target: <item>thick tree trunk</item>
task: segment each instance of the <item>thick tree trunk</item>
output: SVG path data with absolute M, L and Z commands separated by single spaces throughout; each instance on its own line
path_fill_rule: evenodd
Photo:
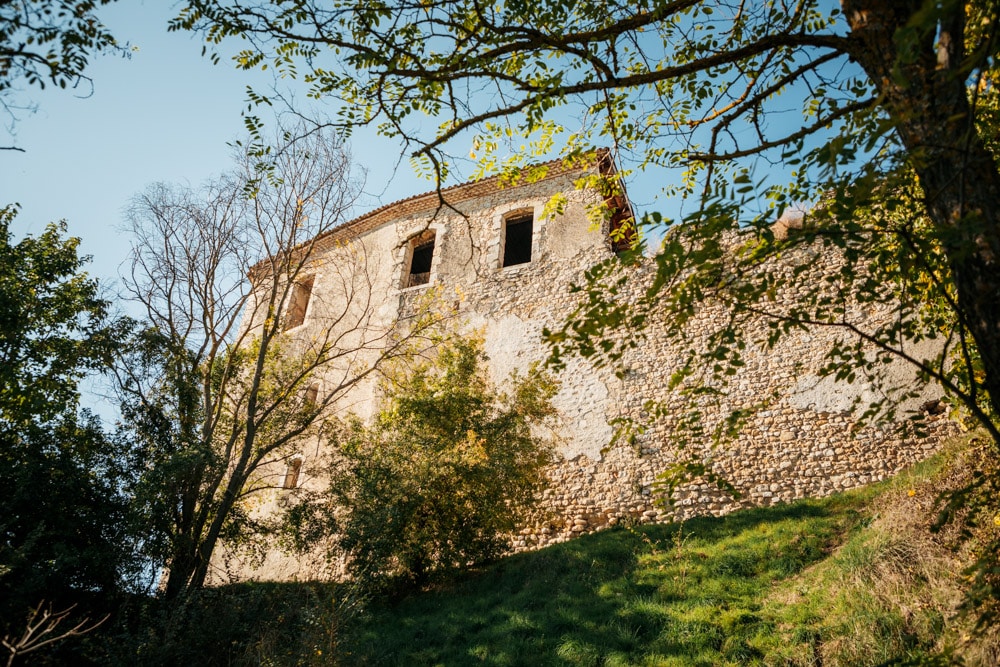
M 187 588 L 186 583 L 189 579 L 194 567 L 189 549 L 178 549 L 171 560 L 168 571 L 166 585 L 164 591 L 165 598 L 169 600 L 175 599 Z
M 167 599 L 173 599 L 185 592 L 204 587 L 214 551 L 219 541 L 225 519 L 232 510 L 239 489 L 245 481 L 245 477 L 241 476 L 235 480 L 231 478 L 220 502 L 207 526 L 200 522 L 188 529 L 175 552 L 170 565 L 164 592 Z
M 976 130 L 964 64 L 964 3 L 956 3 L 933 25 L 915 27 L 912 19 L 925 3 L 912 0 L 843 0 L 843 5 L 851 30 L 852 55 L 876 85 L 920 181 L 929 218 L 941 234 L 956 289 L 962 319 L 974 339 L 984 367 L 985 383 L 993 410 L 1000 415 L 1000 169 Z

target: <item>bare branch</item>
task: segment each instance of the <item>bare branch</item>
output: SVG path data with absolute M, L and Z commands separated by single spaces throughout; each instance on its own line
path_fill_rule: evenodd
M 17 657 L 31 653 L 51 644 L 70 638 L 84 635 L 94 630 L 106 621 L 110 616 L 106 615 L 96 622 L 91 622 L 89 617 L 85 617 L 69 629 L 59 630 L 59 626 L 70 617 L 76 604 L 61 611 L 53 611 L 51 605 L 46 606 L 43 599 L 29 614 L 24 632 L 18 637 L 14 635 L 6 635 L 0 640 L 0 644 L 9 652 L 7 666 L 11 667 Z

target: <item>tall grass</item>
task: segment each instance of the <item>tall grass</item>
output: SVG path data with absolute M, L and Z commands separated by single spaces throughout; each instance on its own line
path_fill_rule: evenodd
M 875 488 L 878 493 L 866 504 L 865 519 L 830 556 L 785 586 L 778 587 L 768 603 L 768 612 L 781 621 L 786 637 L 801 633 L 815 638 L 808 646 L 791 640 L 775 656 L 776 663 L 793 665 L 856 666 L 893 664 L 1000 665 L 1000 644 L 996 632 L 973 634 L 974 618 L 959 614 L 966 583 L 964 572 L 976 539 L 955 539 L 966 527 L 952 526 L 952 536 L 936 534 L 929 528 L 935 517 L 941 491 L 971 468 L 961 441 L 937 457 Z

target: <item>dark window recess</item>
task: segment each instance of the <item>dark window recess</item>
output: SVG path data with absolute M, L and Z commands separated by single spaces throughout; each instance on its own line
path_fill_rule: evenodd
M 306 390 L 304 398 L 306 403 L 310 405 L 314 405 L 317 402 L 319 393 L 319 383 L 312 383 Z
M 531 262 L 533 222 L 533 217 L 529 215 L 510 219 L 505 223 L 504 249 L 502 266 L 507 267 Z
M 429 282 L 434 249 L 435 244 L 433 239 L 428 242 L 422 243 L 413 247 L 409 274 L 406 287 L 411 287 L 426 284 Z
M 616 196 L 608 200 L 608 204 L 612 212 L 609 229 L 612 250 L 617 254 L 633 249 L 639 240 L 634 218 L 627 204 L 622 197 Z
M 302 325 L 304 322 L 314 282 L 314 276 L 308 276 L 295 282 L 286 315 L 284 330 L 287 330 Z
M 302 464 L 302 459 L 297 457 L 290 460 L 287 465 L 283 483 L 283 489 L 293 489 L 297 488 Z

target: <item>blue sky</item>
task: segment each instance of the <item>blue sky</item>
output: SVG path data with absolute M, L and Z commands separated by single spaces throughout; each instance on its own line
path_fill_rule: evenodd
M 65 90 L 26 91 L 40 107 L 37 113 L 23 116 L 16 125 L 16 142 L 26 152 L 0 151 L 0 205 L 19 201 L 22 207 L 14 234 L 39 233 L 49 221 L 67 219 L 71 233 L 83 238 L 82 251 L 93 256 L 91 272 L 111 287 L 128 253 L 129 238 L 119 231 L 129 199 L 152 183 L 163 182 L 196 186 L 231 166 L 231 149 L 227 144 L 243 135 L 241 112 L 246 108 L 246 85 L 266 92 L 272 82 L 269 75 L 237 71 L 225 56 L 217 66 L 201 55 L 202 41 L 196 34 L 166 32 L 167 23 L 177 10 L 173 2 L 132 0 L 101 8 L 101 16 L 114 35 L 136 48 L 130 59 L 110 55 L 95 58 L 87 72 L 94 81 L 93 93 L 85 98 Z M 400 166 L 400 145 L 362 130 L 352 138 L 351 148 L 356 164 L 366 172 L 366 194 L 359 203 L 358 214 L 398 199 L 429 190 L 432 184 L 415 176 L 405 159 Z M 637 213 L 654 208 L 676 217 L 681 202 L 663 200 L 662 189 L 680 176 L 678 172 L 649 171 L 630 177 L 627 186 Z M 779 164 L 763 167 L 765 175 L 787 177 L 787 169 Z M 319 107 L 319 113 L 332 113 L 332 107 Z M 11 143 L 0 135 L 0 146 Z
M 128 254 L 129 240 L 120 230 L 124 209 L 132 196 L 156 181 L 195 185 L 228 169 L 231 164 L 229 142 L 243 135 L 241 112 L 246 106 L 245 89 L 249 82 L 265 88 L 271 79 L 236 71 L 228 60 L 216 65 L 202 55 L 199 37 L 186 33 L 167 33 L 166 24 L 172 13 L 169 3 L 132 1 L 113 4 L 100 14 L 119 40 L 137 47 L 130 59 L 110 56 L 96 57 L 88 71 L 94 82 L 93 94 L 83 98 L 73 91 L 54 89 L 26 91 L 39 106 L 37 113 L 23 115 L 16 125 L 16 144 L 26 152 L 0 151 L 0 204 L 21 203 L 21 211 L 14 230 L 15 236 L 42 231 L 48 222 L 66 219 L 71 233 L 82 238 L 82 251 L 94 257 L 89 271 L 111 286 Z M 429 184 L 416 178 L 407 165 L 394 169 L 400 149 L 389 141 L 361 133 L 351 144 L 355 159 L 367 172 L 366 191 L 358 212 L 429 189 Z M 1 137 L 0 145 L 12 143 L 7 136 Z
M 225 56 L 217 66 L 201 55 L 202 39 L 188 32 L 167 33 L 167 23 L 177 10 L 173 3 L 133 0 L 102 7 L 100 15 L 115 36 L 135 48 L 131 58 L 109 55 L 95 57 L 86 73 L 93 79 L 93 92 L 88 96 L 62 89 L 26 90 L 27 95 L 40 106 L 36 114 L 24 114 L 16 124 L 14 142 L 26 152 L 0 151 L 0 204 L 21 203 L 14 235 L 37 234 L 50 221 L 66 219 L 71 234 L 82 238 L 82 251 L 94 257 L 89 271 L 112 289 L 129 251 L 129 239 L 121 230 L 124 209 L 133 196 L 157 181 L 196 186 L 232 165 L 230 142 L 244 135 L 241 113 L 246 107 L 246 85 L 266 92 L 273 82 L 269 75 L 237 71 Z M 365 171 L 366 194 L 359 203 L 357 214 L 410 195 L 431 190 L 433 184 L 416 176 L 404 159 L 400 165 L 401 146 L 370 131 L 358 131 L 351 139 L 351 151 L 358 166 Z M 650 206 L 671 209 L 670 202 L 655 201 L 671 175 L 645 172 L 629 180 L 629 193 L 640 212 Z M 0 146 L 12 141 L 0 130 Z M 319 107 L 319 113 L 331 113 L 334 109 Z

